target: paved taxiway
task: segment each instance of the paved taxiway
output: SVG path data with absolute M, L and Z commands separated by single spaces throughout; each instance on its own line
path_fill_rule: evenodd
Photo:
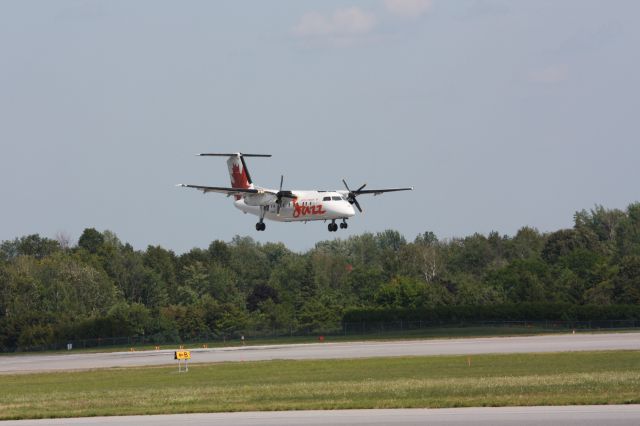
M 220 413 L 146 416 L 99 417 L 70 419 L 53 419 L 12 421 L 2 422 L 3 426 L 86 425 L 150 425 L 169 426 L 182 425 L 197 426 L 212 425 L 246 426 L 265 425 L 269 426 L 282 425 L 301 425 L 310 426 L 331 424 L 336 426 L 357 425 L 386 425 L 390 424 L 406 426 L 427 424 L 452 426 L 473 424 L 482 426 L 497 425 L 537 426 L 555 424 L 582 426 L 610 425 L 615 426 L 628 426 L 640 424 L 640 405 L 611 405 L 607 406 L 521 407 L 493 407 L 442 409 L 396 409 L 362 410 L 305 411 Z
M 286 359 L 327 359 L 407 356 L 450 355 L 469 355 L 473 354 L 616 350 L 640 350 L 640 333 L 621 333 L 591 334 L 579 333 L 516 337 L 445 339 L 401 341 L 382 341 L 281 345 L 235 347 L 192 350 L 192 363 L 200 363 Z M 174 363 L 172 350 L 133 352 L 16 355 L 0 357 L 0 373 L 16 373 L 75 370 L 103 368 L 162 365 Z

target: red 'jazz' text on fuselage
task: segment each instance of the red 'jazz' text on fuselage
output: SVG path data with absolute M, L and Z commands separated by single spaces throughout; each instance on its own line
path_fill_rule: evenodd
M 301 216 L 314 215 L 322 215 L 326 213 L 326 212 L 323 208 L 322 204 L 317 205 L 313 206 L 299 205 L 295 200 L 293 203 L 294 208 L 293 217 L 296 218 Z

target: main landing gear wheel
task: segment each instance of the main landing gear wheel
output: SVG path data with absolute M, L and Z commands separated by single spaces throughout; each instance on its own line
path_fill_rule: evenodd
M 339 223 L 341 224 L 339 225 L 341 229 L 346 229 L 348 228 L 348 224 L 345 222 L 341 222 L 343 223 Z
M 256 223 L 256 230 L 259 231 L 264 231 L 266 228 L 266 224 L 263 222 L 260 222 Z
M 338 226 L 335 222 L 328 224 L 328 228 L 329 232 L 333 232 L 337 231 L 338 227 Z

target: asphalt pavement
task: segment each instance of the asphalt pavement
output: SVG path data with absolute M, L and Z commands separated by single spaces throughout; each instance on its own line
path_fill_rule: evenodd
M 397 341 L 380 341 L 329 343 L 233 347 L 225 348 L 198 349 L 192 350 L 192 363 L 204 363 L 285 359 L 297 360 L 306 359 L 338 359 L 403 356 L 464 355 L 499 353 L 525 353 L 618 350 L 640 350 L 640 333 L 597 333 L 559 334 L 518 337 L 466 338 Z M 97 353 L 39 354 L 0 356 L 0 374 L 96 369 L 101 368 L 144 366 L 154 366 L 176 363 L 173 359 L 174 349 L 152 351 Z
M 640 424 L 640 405 L 608 405 L 604 406 L 568 406 L 520 407 L 492 407 L 441 409 L 389 409 L 313 411 L 254 412 L 191 414 L 139 416 L 103 417 L 10 421 L 2 422 L 2 426 L 85 425 L 89 426 L 104 425 L 152 425 L 165 426 L 186 425 L 190 426 L 219 425 L 223 426 L 290 425 L 298 425 L 313 426 L 330 424 L 336 426 L 359 425 L 438 425 L 455 426 L 459 425 L 500 426 L 512 425 L 525 426 L 559 425 L 580 426 L 636 426 Z

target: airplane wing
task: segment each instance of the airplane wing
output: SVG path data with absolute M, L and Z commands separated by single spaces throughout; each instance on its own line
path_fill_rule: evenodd
M 229 196 L 233 195 L 250 194 L 256 194 L 262 191 L 255 189 L 234 188 L 224 187 L 216 187 L 195 185 L 183 184 L 176 185 L 180 187 L 185 187 L 197 189 L 203 191 L 203 193 L 207 193 L 212 192 L 225 194 Z
M 408 187 L 404 188 L 395 188 L 381 189 L 361 190 L 357 191 L 357 195 L 368 194 L 379 195 L 386 192 L 406 191 L 415 189 L 412 187 Z
M 346 194 L 346 198 L 349 203 L 356 206 L 357 209 L 361 212 L 363 212 L 362 208 L 357 200 L 357 196 L 364 194 L 372 194 L 375 196 L 382 194 L 386 192 L 392 192 L 413 190 L 413 187 L 398 188 L 376 189 L 364 190 L 366 183 L 364 184 L 354 191 L 350 189 L 346 181 L 343 178 L 343 183 L 348 191 Z

